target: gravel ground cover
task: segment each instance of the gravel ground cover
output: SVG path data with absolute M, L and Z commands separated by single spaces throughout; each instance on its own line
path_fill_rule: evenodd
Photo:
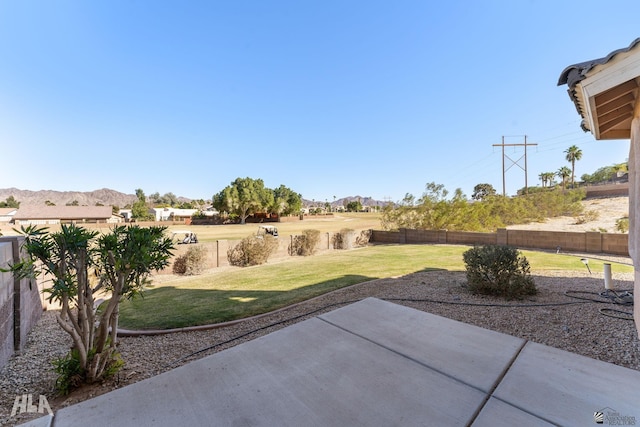
M 605 289 L 602 275 L 585 272 L 549 271 L 533 275 L 539 294 L 518 302 L 472 295 L 467 291 L 465 272 L 426 271 L 395 278 L 375 280 L 336 291 L 296 305 L 281 311 L 226 327 L 192 332 L 180 332 L 162 335 L 120 338 L 120 350 L 126 365 L 115 377 L 103 383 L 83 388 L 63 397 L 56 397 L 54 391 L 55 378 L 50 361 L 65 354 L 72 343 L 56 324 L 54 311 L 44 312 L 41 320 L 31 333 L 24 354 L 14 356 L 0 372 L 0 425 L 13 425 L 42 415 L 26 414 L 10 417 L 16 395 L 26 393 L 34 396 L 45 395 L 53 411 L 58 409 L 155 375 L 285 327 L 289 325 L 368 297 L 376 297 L 467 323 L 490 329 L 640 371 L 640 343 L 633 321 L 603 315 L 600 309 L 609 308 L 631 312 L 633 307 L 616 305 L 597 295 Z M 617 290 L 633 289 L 632 273 L 616 273 L 613 263 L 613 282 Z M 566 291 L 580 291 L 573 296 L 599 299 L 600 303 L 569 297 Z M 613 262 L 631 263 L 628 259 L 615 258 Z

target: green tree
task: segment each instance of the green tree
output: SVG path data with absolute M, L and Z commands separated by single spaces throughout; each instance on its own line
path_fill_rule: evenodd
M 572 175 L 572 172 L 568 167 L 564 166 L 560 168 L 559 168 L 556 174 L 561 180 L 562 184 L 562 188 L 565 189 L 566 187 L 566 182 L 568 178 Z
M 158 191 L 153 193 L 149 195 L 149 200 L 155 205 L 163 204 L 163 200 Z
M 164 202 L 173 207 L 174 206 L 178 204 L 178 198 L 174 193 L 170 192 L 164 194 L 163 198 L 162 198 Z
M 119 304 L 123 298 L 131 298 L 140 293 L 148 282 L 148 274 L 162 269 L 168 265 L 168 260 L 174 247 L 171 239 L 164 234 L 166 227 L 117 226 L 105 234 L 72 225 L 62 224 L 59 232 L 49 233 L 46 228 L 31 226 L 22 229 L 25 239 L 24 248 L 28 257 L 10 268 L 18 278 L 42 276 L 52 284 L 44 291 L 49 294 L 49 299 L 60 303 L 62 308 L 56 319 L 63 330 L 70 335 L 73 343 L 71 351 L 62 364 L 72 361 L 77 368 L 75 375 L 79 375 L 85 382 L 92 383 L 112 374 L 122 363 L 117 351 L 118 339 L 117 335 L 119 311 Z M 105 294 L 110 297 L 96 312 L 96 293 Z
M 284 185 L 280 185 L 279 187 L 273 190 L 274 198 L 274 205 L 272 211 L 280 215 L 287 215 L 296 214 L 300 212 L 302 208 L 302 196 Z
M 177 204 L 176 208 L 177 207 L 179 209 L 195 209 L 197 208 L 195 204 L 191 202 L 184 202 Z
M 542 174 L 545 176 L 547 185 L 549 187 L 554 184 L 554 180 L 555 174 L 554 172 L 546 172 Z
M 238 178 L 220 192 L 213 196 L 213 206 L 219 211 L 237 215 L 240 219 L 241 225 L 245 223 L 247 217 L 254 213 L 266 210 L 274 204 L 274 195 L 272 191 L 264 186 L 263 180 L 259 179 L 248 178 Z
M 582 156 L 582 151 L 575 145 L 571 145 L 565 152 L 566 156 L 566 160 L 571 163 L 571 183 L 573 187 L 575 184 L 575 162 L 581 160 Z
M 0 208 L 19 208 L 20 204 L 14 197 L 15 196 L 11 195 L 6 198 L 4 202 L 0 202 Z
M 481 183 L 483 184 L 478 184 L 474 187 L 474 191 L 471 197 L 474 200 L 484 200 L 486 197 L 497 194 L 495 188 L 491 184 L 485 183 Z
M 352 201 L 347 203 L 346 208 L 347 212 L 358 212 L 362 211 L 363 208 L 361 203 L 358 199 L 357 201 Z
M 140 221 L 143 220 L 147 220 L 151 218 L 148 208 L 144 191 L 141 189 L 137 189 L 135 190 L 138 201 L 134 202 L 131 209 L 132 211 L 132 218 Z
M 542 183 L 542 187 L 544 188 L 548 186 L 552 185 L 553 181 L 554 176 L 555 178 L 555 173 L 551 172 L 544 172 L 539 174 L 539 179 L 540 179 Z

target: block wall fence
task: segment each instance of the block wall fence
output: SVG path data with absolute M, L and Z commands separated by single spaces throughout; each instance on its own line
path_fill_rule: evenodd
M 27 340 L 27 334 L 40 318 L 43 310 L 38 285 L 35 280 L 26 279 L 18 280 L 14 279 L 13 274 L 0 272 L 0 367 L 4 365 L 13 354 L 23 350 Z M 21 259 L 20 247 L 25 237 L 0 237 L 0 267 L 5 268 Z
M 592 232 L 566 232 L 498 229 L 495 233 L 464 232 L 441 230 L 434 231 L 424 230 L 401 229 L 397 231 L 381 231 L 373 230 L 370 239 L 370 243 L 405 244 L 430 243 L 476 245 L 492 244 L 507 245 L 519 248 L 532 249 L 557 250 L 590 253 L 603 253 L 622 256 L 628 256 L 628 234 Z

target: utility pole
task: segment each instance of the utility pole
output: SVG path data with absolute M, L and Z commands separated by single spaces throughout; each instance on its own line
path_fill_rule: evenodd
M 511 167 L 515 165 L 519 167 L 524 171 L 525 177 L 525 193 L 529 192 L 528 191 L 527 174 L 527 146 L 537 146 L 537 143 L 528 143 L 526 134 L 524 137 L 524 143 L 513 143 L 505 144 L 505 136 L 502 136 L 502 144 L 493 144 L 494 147 L 498 146 L 502 147 L 502 169 L 503 191 L 503 196 L 506 196 L 506 179 L 505 174 Z M 516 160 L 511 159 L 505 152 L 505 147 L 524 147 L 524 153 L 521 157 Z M 511 162 L 505 170 L 505 159 L 507 159 Z M 521 160 L 524 160 L 524 168 L 520 163 Z

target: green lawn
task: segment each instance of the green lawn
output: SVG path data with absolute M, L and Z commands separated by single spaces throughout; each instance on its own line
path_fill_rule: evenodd
M 310 257 L 297 257 L 261 266 L 220 271 L 186 278 L 182 277 L 156 285 L 144 292 L 144 297 L 122 302 L 120 309 L 120 326 L 129 329 L 165 329 L 222 322 L 246 317 L 271 311 L 339 288 L 369 280 L 397 276 L 422 271 L 434 270 L 463 271 L 462 253 L 470 247 L 453 245 L 381 245 L 346 251 L 334 251 Z M 578 257 L 541 252 L 523 251 L 532 266 L 532 273 L 544 270 L 586 270 L 585 266 Z M 602 262 L 592 258 L 588 264 L 594 274 L 603 271 Z M 633 267 L 616 264 L 614 268 L 616 272 L 631 272 Z

